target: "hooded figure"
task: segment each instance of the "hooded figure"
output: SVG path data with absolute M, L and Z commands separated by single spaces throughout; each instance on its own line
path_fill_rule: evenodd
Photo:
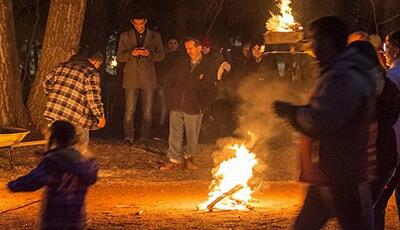
M 72 147 L 75 143 L 75 129 L 72 124 L 66 121 L 56 121 L 50 126 L 49 150 L 43 154 L 43 157 L 38 166 L 26 175 L 8 183 L 9 190 L 13 192 L 18 192 L 35 191 L 45 186 L 45 193 L 42 205 L 41 216 L 41 229 L 83 229 L 86 222 L 86 218 L 84 202 L 88 187 L 94 184 L 97 178 L 97 174 L 98 168 L 95 160 L 91 159 L 86 159 L 76 150 Z

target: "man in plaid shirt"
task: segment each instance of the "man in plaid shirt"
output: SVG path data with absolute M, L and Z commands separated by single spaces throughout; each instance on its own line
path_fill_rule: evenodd
M 45 119 L 50 123 L 59 120 L 66 120 L 70 122 L 76 127 L 80 142 L 80 149 L 83 155 L 87 152 L 87 147 L 89 139 L 89 130 L 104 128 L 106 121 L 104 114 L 103 104 L 101 98 L 100 79 L 98 70 L 104 60 L 102 54 L 98 52 L 88 57 L 80 55 L 73 55 L 68 62 L 60 64 L 47 75 L 43 83 L 44 91 L 48 98 L 44 115 Z

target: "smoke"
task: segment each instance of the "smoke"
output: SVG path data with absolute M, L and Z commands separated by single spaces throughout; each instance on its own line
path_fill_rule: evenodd
M 295 92 L 290 82 L 285 78 L 281 78 L 274 76 L 273 80 L 260 80 L 256 75 L 249 75 L 241 80 L 236 92 L 239 103 L 235 112 L 235 116 L 238 120 L 235 132 L 235 137 L 223 138 L 216 140 L 220 150 L 213 153 L 214 164 L 218 165 L 223 161 L 234 156 L 234 152 L 226 147 L 235 144 L 245 144 L 252 152 L 256 154 L 258 161 L 255 171 L 255 175 L 264 174 L 267 170 L 267 161 L 270 166 L 271 162 L 267 159 L 273 154 L 280 155 L 288 150 L 293 144 L 293 131 L 285 121 L 275 115 L 273 110 L 272 105 L 275 100 L 281 100 L 296 103 L 300 102 L 299 96 Z M 284 162 L 277 162 L 278 164 Z

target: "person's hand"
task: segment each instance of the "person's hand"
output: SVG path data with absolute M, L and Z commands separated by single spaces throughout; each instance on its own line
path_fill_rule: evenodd
M 149 49 L 145 48 L 147 49 L 143 49 L 142 52 L 142 54 L 140 55 L 147 57 L 151 54 L 150 53 Z
M 132 55 L 136 57 L 142 55 L 143 51 L 144 50 L 136 48 L 132 50 L 131 53 Z
M 98 125 L 98 127 L 101 128 L 105 127 L 106 123 L 106 119 L 107 118 L 103 117 L 99 120 Z
M 228 72 L 231 70 L 231 66 L 228 62 L 224 61 L 219 67 L 217 73 L 217 79 L 218 81 L 222 79 L 222 76 L 225 71 Z
M 293 109 L 293 107 L 290 103 L 279 101 L 274 101 L 273 103 L 273 107 L 275 111 L 275 113 L 279 116 L 284 118 L 289 116 L 289 115 Z

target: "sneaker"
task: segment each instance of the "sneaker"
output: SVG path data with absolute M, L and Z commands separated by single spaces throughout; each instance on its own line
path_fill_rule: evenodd
M 178 169 L 182 169 L 182 165 L 181 163 L 177 163 L 169 162 L 164 165 L 165 166 L 160 167 L 160 171 L 168 171 Z
M 197 170 L 198 168 L 199 167 L 195 164 L 194 163 L 192 158 L 189 158 L 185 159 L 185 168 L 191 170 Z

